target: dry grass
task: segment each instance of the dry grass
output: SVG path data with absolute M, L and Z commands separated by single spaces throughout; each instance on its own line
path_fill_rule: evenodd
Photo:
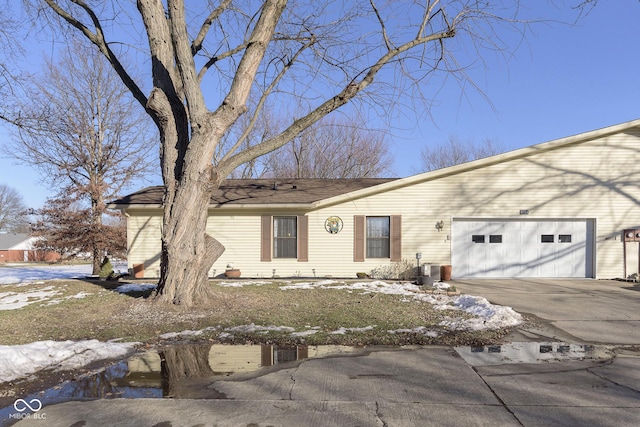
M 277 282 L 260 286 L 253 285 L 237 288 L 211 285 L 213 298 L 206 303 L 187 309 L 180 307 L 155 304 L 149 300 L 116 293 L 102 282 L 95 283 L 77 280 L 60 280 L 25 286 L 2 285 L 0 292 L 23 292 L 52 287 L 58 294 L 44 301 L 33 303 L 21 309 L 0 311 L 0 345 L 14 345 L 43 340 L 119 339 L 154 344 L 163 333 L 212 328 L 209 332 L 190 339 L 238 343 L 287 343 L 363 345 L 382 344 L 438 344 L 442 345 L 485 344 L 499 341 L 508 331 L 450 332 L 438 326 L 445 316 L 463 317 L 468 315 L 459 311 L 434 310 L 430 304 L 393 295 L 371 294 L 332 289 L 280 290 Z M 219 337 L 225 328 L 250 324 L 285 326 L 301 331 L 317 328 L 316 334 L 293 338 L 290 332 L 275 331 L 246 334 L 235 333 L 229 336 Z M 387 330 L 410 329 L 423 325 L 440 333 L 435 339 L 414 333 L 392 334 Z M 362 328 L 374 325 L 374 329 L 341 335 L 329 333 L 340 328 Z M 82 298 L 73 298 L 80 293 L 88 294 Z

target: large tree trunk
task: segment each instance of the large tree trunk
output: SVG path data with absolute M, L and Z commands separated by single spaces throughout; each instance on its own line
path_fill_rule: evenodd
M 221 256 L 225 249 L 223 245 L 205 232 L 208 214 L 208 206 L 210 202 L 210 193 L 209 184 L 184 182 L 189 180 L 183 179 L 177 190 L 172 204 L 165 207 L 165 223 L 162 234 L 161 277 L 156 294 L 156 299 L 160 301 L 189 306 L 206 296 L 208 288 L 208 272 L 215 261 Z
M 238 165 L 250 159 L 243 159 L 216 170 L 212 164 L 216 147 L 225 132 L 247 109 L 246 104 L 254 78 L 286 4 L 286 0 L 266 0 L 250 37 L 227 96 L 215 113 L 207 109 L 194 64 L 192 48 L 186 29 L 183 6 L 177 2 L 168 8 L 170 20 L 166 20 L 162 2 L 139 0 L 137 4 L 145 22 L 154 59 L 152 63 L 154 87 L 146 105 L 159 128 L 161 136 L 161 159 L 163 178 L 165 188 L 161 262 L 161 277 L 156 294 L 156 300 L 189 306 L 206 295 L 208 287 L 208 271 L 224 251 L 223 245 L 205 232 L 211 193 L 219 187 L 220 181 Z

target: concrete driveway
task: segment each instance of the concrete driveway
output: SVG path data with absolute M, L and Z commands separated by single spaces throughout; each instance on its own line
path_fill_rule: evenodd
M 484 297 L 492 303 L 511 307 L 518 312 L 538 318 L 538 326 L 524 325 L 519 332 L 532 339 L 544 337 L 585 343 L 635 345 L 640 344 L 640 284 L 636 283 L 607 280 L 581 279 L 461 279 L 451 281 L 461 292 Z

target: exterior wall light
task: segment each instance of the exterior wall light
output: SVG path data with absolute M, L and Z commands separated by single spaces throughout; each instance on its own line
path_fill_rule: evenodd
M 444 226 L 444 221 L 441 220 L 435 224 L 435 227 L 438 231 L 439 232 L 443 230 Z

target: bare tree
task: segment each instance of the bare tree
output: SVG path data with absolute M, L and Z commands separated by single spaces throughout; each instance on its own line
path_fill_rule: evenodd
M 11 103 L 6 102 L 15 90 L 15 85 L 19 84 L 23 75 L 16 71 L 15 67 L 12 63 L 23 54 L 21 43 L 16 36 L 21 25 L 15 17 L 11 2 L 4 2 L 0 10 L 0 120 L 12 123 L 14 112 Z
M 435 170 L 502 153 L 506 149 L 500 144 L 495 142 L 490 139 L 484 139 L 481 143 L 476 143 L 472 140 L 465 141 L 454 135 L 450 135 L 447 142 L 433 147 L 426 146 L 421 151 L 421 163 L 420 172 Z
M 118 196 L 121 190 L 137 178 L 141 178 L 151 168 L 150 155 L 154 150 L 153 134 L 148 117 L 133 103 L 129 92 L 101 54 L 95 49 L 76 43 L 62 54 L 59 64 L 47 63 L 41 80 L 37 81 L 20 103 L 21 115 L 16 121 L 13 142 L 4 152 L 36 168 L 44 177 L 43 182 L 58 191 L 58 198 L 78 200 L 88 206 L 88 223 L 97 230 L 101 230 L 107 201 Z M 104 252 L 99 233 L 88 233 L 79 227 L 76 231 L 80 240 L 92 238 L 89 250 L 93 257 L 93 273 L 98 274 Z
M 502 2 L 468 0 L 415 2 L 339 1 L 305 1 L 267 0 L 260 2 L 222 0 L 218 2 L 192 1 L 186 8 L 184 0 L 137 0 L 137 13 L 129 8 L 127 3 L 118 1 L 94 3 L 81 0 L 31 0 L 43 4 L 94 43 L 111 63 L 129 89 L 155 122 L 160 132 L 162 174 L 165 189 L 161 252 L 161 274 L 157 300 L 189 305 L 206 293 L 208 269 L 224 251 L 224 246 L 205 233 L 211 192 L 237 167 L 287 144 L 303 131 L 330 113 L 355 100 L 368 101 L 367 107 L 387 111 L 402 92 L 420 98 L 420 88 L 428 89 L 427 79 L 461 68 L 447 47 L 450 39 L 458 38 L 478 49 L 501 40 L 492 36 L 494 25 L 511 22 Z M 297 119 L 288 120 L 271 137 L 247 147 L 242 138 L 213 163 L 222 136 L 231 130 L 242 115 L 257 119 L 268 98 L 284 112 L 289 107 L 303 105 L 306 109 Z M 144 52 L 151 69 L 152 90 L 147 93 L 126 68 L 119 55 L 136 31 L 123 31 L 135 27 L 138 22 L 143 26 L 148 44 Z M 252 92 L 259 99 L 254 110 L 249 111 L 247 102 Z
M 357 122 L 345 119 L 338 121 L 326 118 L 306 129 L 293 140 L 284 146 L 254 161 L 249 165 L 243 165 L 239 176 L 246 178 L 323 178 L 327 179 L 379 177 L 389 172 L 392 161 L 384 133 L 361 128 L 353 123 Z
M 0 184 L 0 232 L 20 232 L 28 230 L 27 210 L 22 197 L 15 189 L 6 185 Z

